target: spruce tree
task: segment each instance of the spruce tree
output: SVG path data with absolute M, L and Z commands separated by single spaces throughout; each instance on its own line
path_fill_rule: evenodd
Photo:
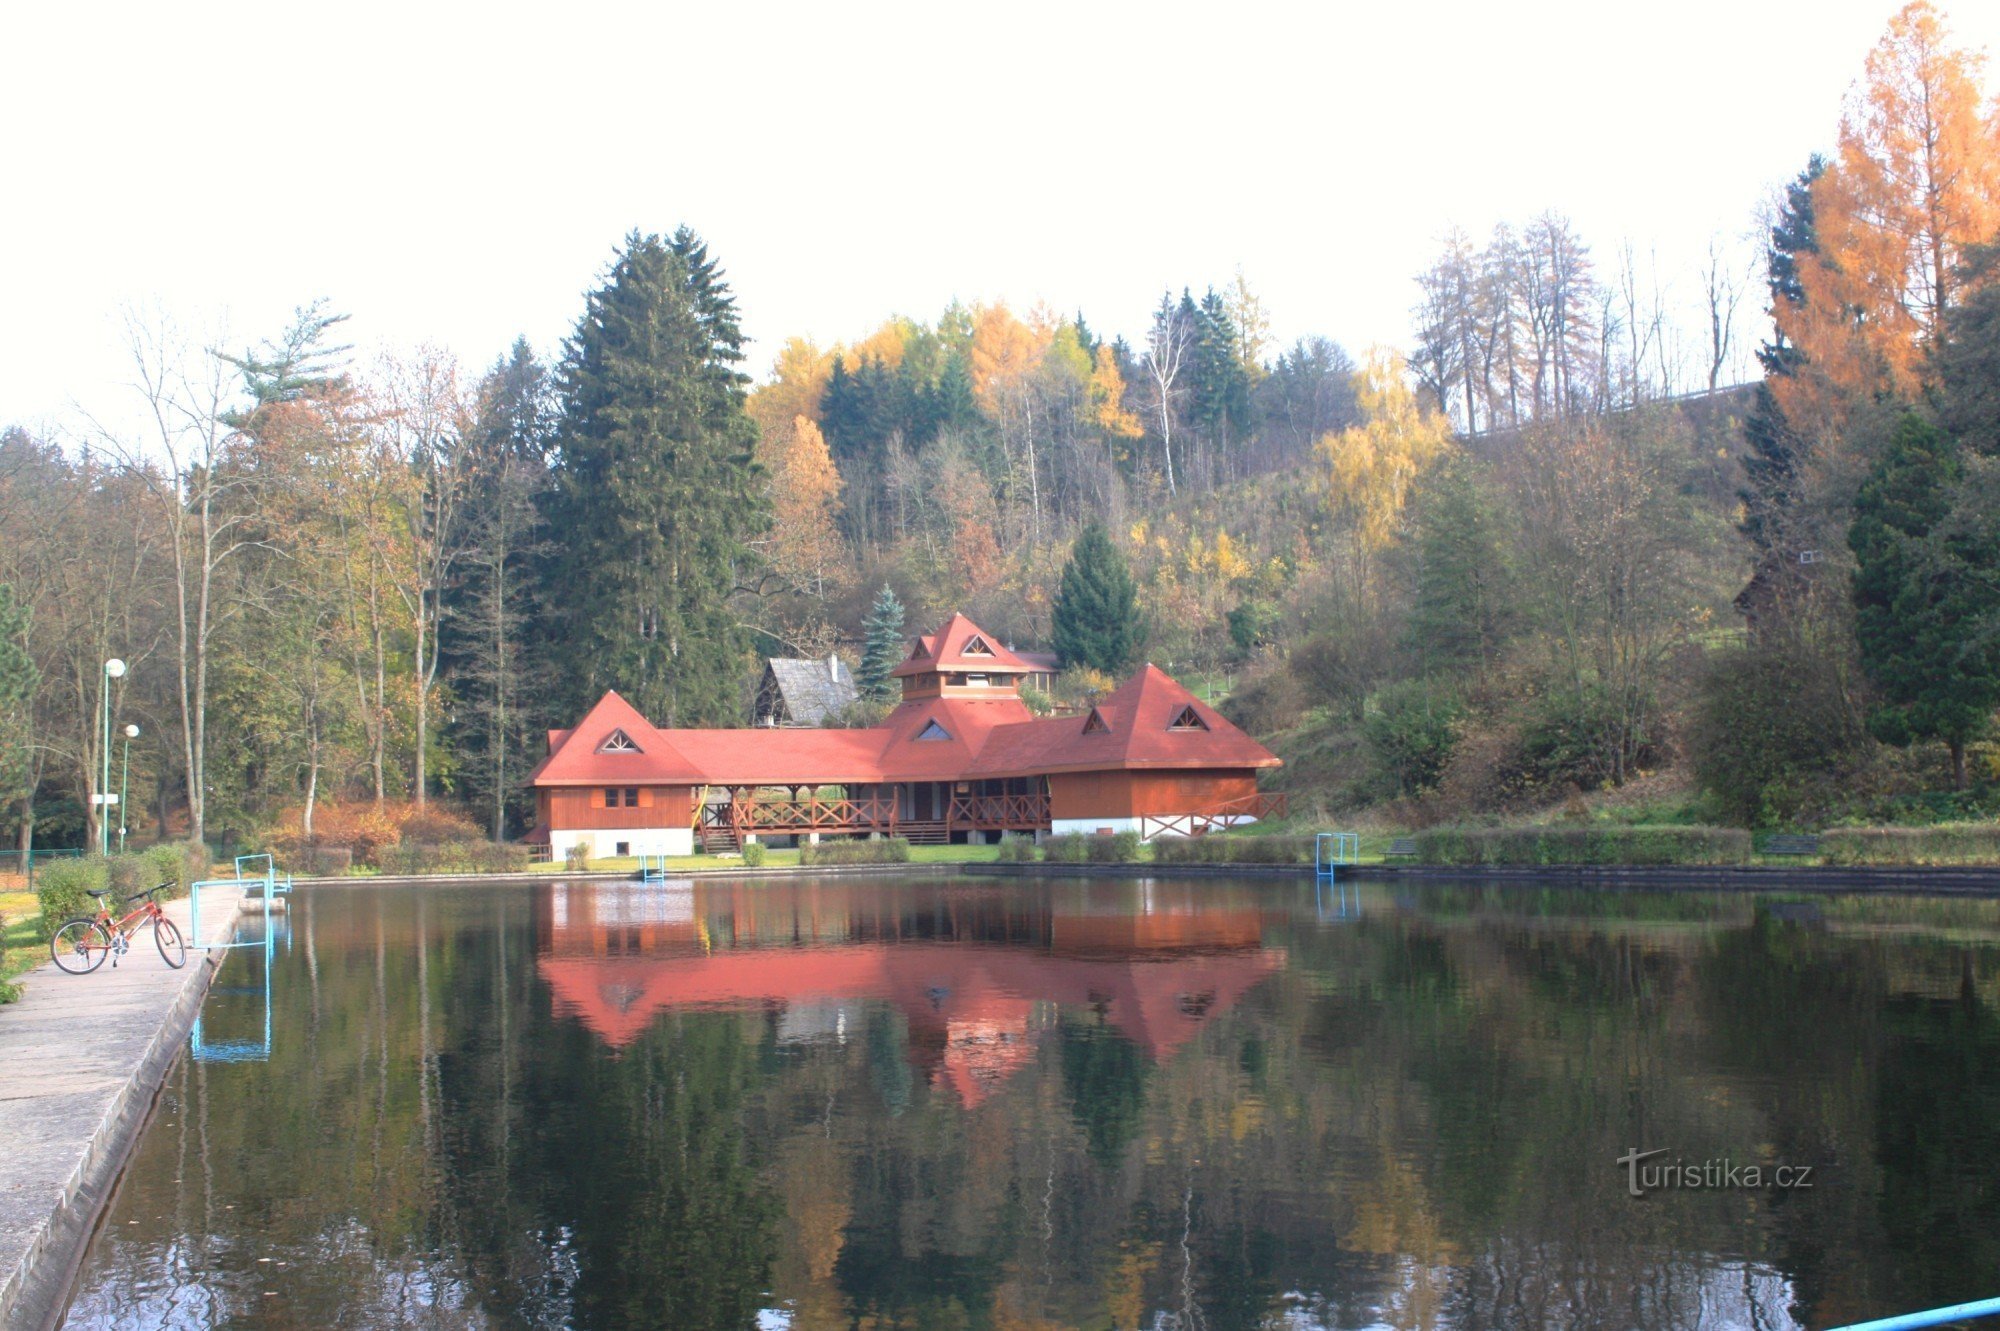
M 1078 534 L 1051 611 L 1054 645 L 1065 666 L 1085 666 L 1115 676 L 1134 661 L 1145 637 L 1136 604 L 1136 588 L 1126 560 L 1100 522 L 1092 521 Z
M 1778 332 L 1757 351 L 1765 376 L 1744 426 L 1748 451 L 1743 462 L 1746 479 L 1743 530 L 1759 551 L 1759 573 L 1768 576 L 1798 553 L 1789 548 L 1798 534 L 1788 531 L 1800 496 L 1801 464 L 1806 446 L 1786 418 L 1771 382 L 1796 375 L 1804 354 Z M 1812 187 L 1825 170 L 1824 161 L 1816 155 L 1788 187 L 1783 205 L 1772 228 L 1766 255 L 1767 283 L 1773 309 L 1802 304 L 1805 298 L 1798 271 L 1799 257 L 1818 252 Z
M 877 703 L 894 702 L 895 688 L 891 673 L 901 659 L 904 640 L 904 608 L 890 586 L 884 584 L 876 597 L 864 625 L 865 648 L 857 679 L 858 690 L 864 700 Z
M 1856 633 L 1863 666 L 1877 690 L 1878 704 L 1869 717 L 1869 730 L 1886 743 L 1905 745 L 1920 739 L 1942 740 L 1950 749 L 1955 786 L 1965 785 L 1965 745 L 1985 733 L 2000 698 L 2000 647 L 1988 630 L 2000 610 L 1989 576 L 2000 555 L 1989 524 L 1951 522 L 1954 493 L 1963 472 L 1958 447 L 1949 435 L 1912 413 L 1902 417 L 1857 497 L 1848 539 L 1857 561 L 1853 582 Z
M 559 371 L 561 411 L 555 446 L 548 536 L 558 551 L 548 564 L 544 603 L 554 608 L 569 708 L 586 707 L 606 688 L 616 689 L 649 718 L 665 726 L 722 725 L 739 719 L 752 642 L 730 600 L 753 556 L 749 542 L 769 524 L 751 452 L 757 432 L 745 409 L 742 341 L 733 298 L 706 246 L 684 227 L 670 239 L 633 232 L 618 253 L 604 286 L 590 294 Z

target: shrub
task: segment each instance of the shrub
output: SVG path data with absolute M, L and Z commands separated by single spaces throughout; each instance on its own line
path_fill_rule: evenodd
M 94 903 L 87 892 L 108 886 L 108 871 L 104 859 L 93 857 L 55 860 L 37 869 L 35 877 L 44 936 L 71 916 L 90 914 Z
M 1821 857 L 1829 864 L 1863 865 L 2000 864 L 2000 828 L 1989 823 L 1980 825 L 1948 824 L 1925 827 L 1862 827 L 1830 829 L 1820 835 Z
M 742 862 L 748 867 L 759 867 L 765 863 L 766 847 L 762 842 L 751 841 L 743 844 L 741 851 Z
M 1044 860 L 1051 863 L 1084 863 L 1088 855 L 1085 835 L 1071 834 L 1051 835 L 1043 843 Z
M 1631 866 L 1737 864 L 1749 861 L 1752 845 L 1750 834 L 1743 829 L 1694 826 L 1609 826 L 1593 827 L 1434 828 L 1413 837 L 1419 862 L 1444 865 Z
M 1056 701 L 1071 707 L 1082 708 L 1091 706 L 1114 689 L 1117 683 L 1110 675 L 1085 665 L 1071 665 L 1056 676 L 1053 682 L 1053 695 Z
M 811 866 L 856 865 L 906 863 L 910 860 L 910 843 L 904 838 L 826 841 L 816 845 L 809 845 L 801 848 L 801 864 Z
M 1837 660 L 1807 645 L 1778 643 L 1720 653 L 1704 673 L 1692 733 L 1692 761 L 1698 781 L 1719 800 L 1723 815 L 1748 826 L 1790 825 L 1838 805 L 1845 792 L 1844 772 L 1866 743 Z
M 450 843 L 476 842 L 483 839 L 482 829 L 458 811 L 428 803 L 423 809 L 412 808 L 398 819 L 398 844 L 438 845 Z
M 1152 842 L 1153 859 L 1159 863 L 1182 864 L 1300 864 L 1313 862 L 1314 838 L 1307 836 L 1240 836 L 1211 834 L 1200 837 L 1161 837 Z
M 1130 863 L 1138 858 L 1140 839 L 1136 832 L 1122 831 L 1109 836 L 1095 835 L 1085 838 L 1087 860 L 1091 863 Z
M 1522 732 L 1517 777 L 1521 785 L 1555 790 L 1571 784 L 1586 792 L 1614 784 L 1655 760 L 1657 751 L 1643 724 L 1651 703 L 1639 699 L 1630 714 L 1604 689 L 1592 684 L 1555 690 L 1541 697 Z
M 145 866 L 145 876 L 148 886 L 164 882 L 170 885 L 170 895 L 174 897 L 186 896 L 194 882 L 199 881 L 208 871 L 206 847 L 197 842 L 167 842 L 151 847 L 140 856 Z
M 1300 724 L 1308 704 L 1305 692 L 1298 678 L 1289 668 L 1279 667 L 1264 670 L 1243 682 L 1219 704 L 1219 710 L 1233 723 L 1253 734 L 1266 735 L 1291 729 Z
M 1022 685 L 1018 691 L 1018 695 L 1022 703 L 1033 716 L 1048 716 L 1054 712 L 1055 704 L 1050 695 L 1039 689 L 1029 685 Z
M 1031 837 L 1008 835 L 1002 838 L 998 846 L 997 861 L 1005 863 L 1032 863 L 1037 859 L 1035 843 Z
M 1375 692 L 1361 727 L 1385 786 L 1398 796 L 1423 794 L 1437 785 L 1455 747 L 1464 707 L 1455 688 L 1423 678 L 1393 683 Z
M 592 843 L 586 838 L 570 845 L 565 852 L 565 864 L 569 871 L 578 873 L 587 872 L 592 851 Z

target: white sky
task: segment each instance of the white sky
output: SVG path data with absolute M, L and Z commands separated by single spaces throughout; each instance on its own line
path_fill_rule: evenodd
M 1575 218 L 1607 273 L 1622 240 L 1649 247 L 1691 300 L 1693 261 L 1713 231 L 1746 241 L 1758 201 L 1833 140 L 1841 101 L 1897 0 L 1688 0 L 1644 6 L 1533 2 L 1269 5 L 651 4 L 62 4 L 16 0 L 0 16 L 0 421 L 52 426 L 84 411 L 121 415 L 123 311 L 155 305 L 196 326 L 225 320 L 233 346 L 279 331 L 295 306 L 325 295 L 362 346 L 438 341 L 481 368 L 521 333 L 553 352 L 623 233 L 689 224 L 704 234 L 733 279 L 760 377 L 784 337 L 857 338 L 894 312 L 930 319 L 953 297 L 1081 309 L 1097 331 L 1139 336 L 1162 288 L 1226 283 L 1240 263 L 1283 338 L 1322 331 L 1351 346 L 1408 343 L 1413 280 L 1453 221 L 1475 233 L 1555 206 Z M 1964 43 L 2000 48 L 2000 4 L 1955 0 L 1946 10 Z

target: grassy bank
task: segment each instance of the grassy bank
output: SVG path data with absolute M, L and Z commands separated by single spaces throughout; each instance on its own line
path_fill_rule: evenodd
M 0 890 L 0 939 L 0 1002 L 11 1002 L 18 994 L 18 987 L 12 981 L 47 957 L 46 945 L 42 937 L 38 902 L 35 895 L 23 889 Z

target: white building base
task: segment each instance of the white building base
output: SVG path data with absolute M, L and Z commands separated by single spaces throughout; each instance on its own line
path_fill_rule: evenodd
M 1081 835 L 1114 834 L 1124 832 L 1142 833 L 1141 819 L 1137 817 L 1101 817 L 1097 818 L 1053 819 L 1051 825 L 1051 835 Z
M 1142 840 L 1149 841 L 1159 836 L 1185 835 L 1188 820 L 1202 815 L 1154 815 L 1147 816 L 1053 819 L 1051 827 L 1051 835 L 1079 834 L 1084 835 L 1112 834 L 1131 832 L 1138 834 Z M 1251 826 L 1258 820 L 1249 815 L 1225 815 L 1205 818 L 1208 832 Z
M 578 830 L 557 830 L 550 833 L 552 858 L 559 863 L 566 859 L 572 846 L 587 843 L 591 859 L 649 855 L 688 856 L 694 853 L 693 830 L 688 827 Z

